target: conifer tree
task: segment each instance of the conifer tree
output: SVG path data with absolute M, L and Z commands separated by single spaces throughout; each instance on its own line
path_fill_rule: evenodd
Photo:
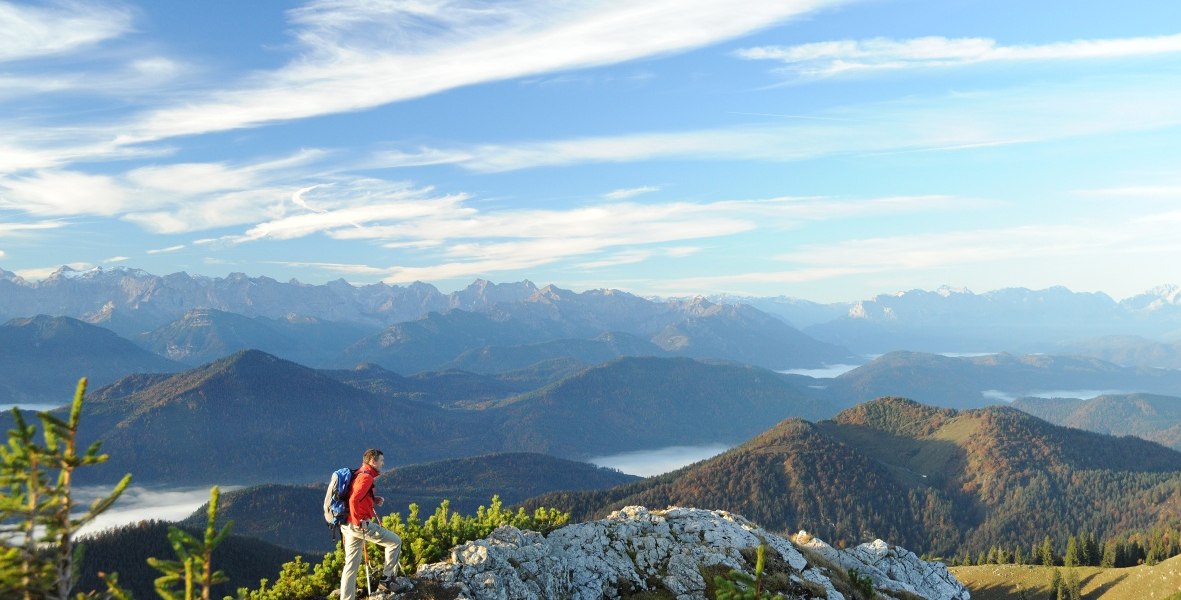
M 1041 545 L 1039 552 L 1040 563 L 1045 566 L 1055 566 L 1055 560 L 1052 542 L 1049 535 L 1046 535 Z
M 1050 596 L 1061 600 L 1063 597 L 1063 589 L 1062 575 L 1059 569 L 1055 568 L 1052 573 L 1050 585 Z
M 1103 545 L 1103 551 L 1099 566 L 1106 568 L 1112 568 L 1116 566 L 1117 562 L 1117 556 L 1118 541 L 1110 540 Z
M 165 600 L 195 600 L 197 587 L 200 591 L 201 600 L 211 600 L 212 586 L 229 580 L 222 571 L 214 571 L 212 567 L 212 552 L 226 538 L 233 523 L 229 521 L 219 532 L 216 527 L 219 493 L 219 488 L 215 485 L 212 489 L 207 515 L 207 524 L 203 539 L 199 540 L 188 532 L 176 527 L 169 527 L 168 538 L 178 560 L 166 561 L 154 557 L 148 559 L 148 564 L 165 574 L 155 580 L 156 592 Z M 178 595 L 176 588 L 180 584 L 182 590 Z
M 1065 554 L 1063 560 L 1063 565 L 1068 568 L 1071 568 L 1080 564 L 1081 564 L 1080 550 L 1076 536 L 1071 535 L 1068 538 Z
M 1061 587 L 1065 590 L 1065 597 L 1069 600 L 1081 600 L 1081 586 L 1077 573 L 1074 568 L 1068 568 L 1067 573 Z
M 75 541 L 76 532 L 111 506 L 130 482 L 130 474 L 125 475 L 110 493 L 94 501 L 82 516 L 75 516 L 72 495 L 73 476 L 76 468 L 103 463 L 108 455 L 99 454 L 100 442 L 93 443 L 82 454 L 78 453 L 77 436 L 87 383 L 86 377 L 79 381 L 66 421 L 49 412 L 37 412 L 45 445 L 35 442 L 36 427 L 27 423 L 18 408 L 11 410 L 15 427 L 8 432 L 8 445 L 0 447 L 0 486 L 5 492 L 0 498 L 0 587 L 5 597 L 67 599 L 77 580 L 82 548 Z

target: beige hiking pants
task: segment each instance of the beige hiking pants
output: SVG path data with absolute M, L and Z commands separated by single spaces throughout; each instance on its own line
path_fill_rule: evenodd
M 363 522 L 363 527 L 346 524 L 341 527 L 342 541 L 345 557 L 345 563 L 342 571 L 340 600 L 356 600 L 357 573 L 363 559 L 363 546 L 365 541 L 385 547 L 385 558 L 383 568 L 383 577 L 392 579 L 397 573 L 402 541 L 398 535 L 386 529 L 377 521 Z

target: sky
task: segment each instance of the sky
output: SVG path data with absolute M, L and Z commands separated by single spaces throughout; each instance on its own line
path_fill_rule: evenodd
M 609 287 L 646 295 L 728 294 L 850 301 L 908 289 L 1063 286 L 1125 298 L 1162 284 L 1181 283 L 1181 10 L 1181 3 L 1153 1 L 865 0 L 659 0 L 604 2 L 421 0 L 339 0 L 304 3 L 160 0 L 141 2 L 0 2 L 0 267 L 33 281 L 63 266 L 225 276 L 233 272 L 315 284 L 342 278 L 354 284 L 430 282 L 446 292 L 480 279 L 550 283 L 576 290 Z

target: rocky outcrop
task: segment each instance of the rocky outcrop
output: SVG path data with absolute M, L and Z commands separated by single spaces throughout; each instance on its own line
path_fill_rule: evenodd
M 627 598 L 643 592 L 661 592 L 681 600 L 705 599 L 715 577 L 735 569 L 752 573 L 756 547 L 767 545 L 766 580 L 768 588 L 790 597 L 844 600 L 852 595 L 844 570 L 847 560 L 873 579 L 875 587 L 886 595 L 895 589 L 933 600 L 967 600 L 969 594 L 941 565 L 920 561 L 913 553 L 878 542 L 889 560 L 877 557 L 878 547 L 872 544 L 849 551 L 848 557 L 827 545 L 814 545 L 810 560 L 791 541 L 762 529 L 742 517 L 725 512 L 673 507 L 661 511 L 629 506 L 602 520 L 571 525 L 545 535 L 505 526 L 485 538 L 454 547 L 448 561 L 422 566 L 415 577 L 421 586 L 449 590 L 454 597 L 475 600 L 499 600 Z
M 843 569 L 857 571 L 861 577 L 869 577 L 873 582 L 875 588 L 887 594 L 892 591 L 909 593 L 931 600 L 969 600 L 970 593 L 948 570 L 942 563 L 924 561 L 904 548 L 890 545 L 880 539 L 845 550 L 837 550 L 828 544 L 802 531 L 792 538 L 799 546 L 815 553 L 834 563 Z

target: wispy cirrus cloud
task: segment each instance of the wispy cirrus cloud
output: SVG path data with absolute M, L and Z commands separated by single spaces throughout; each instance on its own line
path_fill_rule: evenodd
M 639 187 L 617 189 L 604 194 L 604 198 L 612 200 L 621 200 L 631 198 L 639 195 L 656 192 L 661 189 L 656 186 L 641 186 Z
M 319 269 L 334 272 L 349 274 L 370 276 L 377 275 L 384 275 L 388 270 L 376 267 L 362 264 L 317 262 L 273 261 L 269 264 L 278 264 L 289 267 Z
M 182 104 L 152 111 L 121 128 L 130 143 L 262 125 L 266 123 L 365 109 L 468 85 L 565 70 L 618 63 L 644 57 L 682 51 L 726 40 L 844 0 L 806 0 L 788 3 L 763 0 L 746 3 L 740 12 L 722 0 L 660 0 L 638 3 L 616 0 L 589 5 L 526 1 L 493 4 L 448 0 L 407 3 L 378 3 L 356 0 L 341 2 L 317 1 L 289 12 L 302 53 L 293 61 L 277 70 L 257 73 L 239 84 L 188 99 Z
M 411 3 L 384 3 L 352 0 L 311 2 L 288 12 L 295 54 L 284 66 L 189 87 L 180 102 L 167 94 L 151 95 L 143 110 L 123 118 L 58 127 L 53 122 L 9 127 L 7 147 L 0 145 L 0 171 L 58 168 L 81 159 L 111 159 L 170 151 L 153 145 L 163 140 L 363 110 L 470 85 L 610 64 L 689 50 L 744 35 L 805 13 L 849 0 L 802 0 L 790 3 L 762 0 L 746 3 L 740 12 L 721 0 L 659 0 L 641 3 L 612 0 L 591 4 L 572 4 L 527 0 L 490 4 L 467 0 L 429 0 Z M 13 44 L 9 53 L 16 58 L 39 50 L 45 37 L 66 40 L 50 49 L 65 53 L 125 33 L 132 23 L 127 13 L 99 6 L 57 29 L 45 29 L 52 15 L 50 10 L 14 8 L 15 19 L 33 14 L 41 32 Z M 11 94 L 66 89 L 96 79 L 57 74 L 26 77 L 24 85 Z M 120 67 L 133 82 L 137 73 L 174 74 L 182 65 L 161 56 Z M 109 84 L 119 79 L 110 73 L 101 79 Z
M 218 163 L 181 163 L 140 167 L 120 174 L 92 174 L 74 170 L 46 169 L 0 179 L 0 208 L 30 215 L 60 217 L 89 215 L 120 218 L 157 233 L 180 233 L 268 220 L 282 215 L 288 208 L 285 203 L 297 186 L 284 182 L 291 178 L 307 177 L 302 171 L 323 157 L 323 151 L 301 150 L 289 156 L 242 164 Z
M 761 227 L 788 228 L 810 221 L 879 215 L 969 209 L 980 206 L 979 200 L 939 196 L 920 196 L 859 199 L 817 198 L 782 198 L 710 202 L 614 203 L 609 206 L 587 206 L 545 210 L 477 210 L 459 202 L 437 206 L 434 215 L 362 225 L 344 224 L 346 220 L 329 217 L 318 231 L 338 240 L 374 240 L 389 248 L 424 251 L 410 256 L 406 264 L 387 267 L 383 279 L 390 283 L 449 279 L 528 269 L 565 260 L 581 260 L 575 267 L 589 269 L 642 262 L 655 258 L 683 258 L 700 251 L 699 247 L 676 243 L 722 237 L 753 231 Z
M 1136 214 L 1122 219 L 946 231 L 919 234 L 850 239 L 803 247 L 773 257 L 787 265 L 782 269 L 743 272 L 727 275 L 692 278 L 665 283 L 678 289 L 732 290 L 753 284 L 801 284 L 853 276 L 862 277 L 884 273 L 905 274 L 919 282 L 935 273 L 950 273 L 991 264 L 1008 280 L 997 285 L 1021 285 L 1010 276 L 1012 264 L 1020 264 L 1022 273 L 1036 281 L 1048 276 L 1059 283 L 1070 284 L 1064 264 L 1087 265 L 1083 270 L 1103 268 L 1135 273 L 1141 265 L 1158 261 L 1159 257 L 1181 255 L 1181 240 L 1174 233 L 1181 220 L 1181 209 L 1163 212 Z M 1113 278 L 1110 285 L 1118 286 L 1121 282 Z
M 900 40 L 887 38 L 820 42 L 791 46 L 764 46 L 742 49 L 735 52 L 735 56 L 750 60 L 768 60 L 782 64 L 781 71 L 804 78 L 822 78 L 874 71 L 963 66 L 981 63 L 1107 59 L 1181 53 L 1181 34 L 1167 36 L 1079 40 L 1044 44 L 1002 45 L 989 38 L 952 38 L 933 36 Z
M 589 270 L 617 266 L 633 264 L 643 262 L 655 256 L 660 256 L 680 258 L 692 255 L 700 251 L 699 247 L 677 246 L 652 249 L 632 249 L 621 251 L 599 259 L 578 263 L 575 267 Z
M 701 250 L 701 246 L 684 243 L 750 232 L 761 227 L 788 228 L 812 221 L 891 214 L 973 209 L 982 205 L 980 200 L 942 196 L 859 198 L 790 197 L 709 202 L 670 201 L 640 204 L 622 201 L 610 204 L 547 209 L 494 208 L 481 207 L 465 194 L 439 194 L 430 188 L 414 188 L 404 183 L 362 180 L 298 188 L 300 210 L 271 220 L 257 223 L 240 233 L 191 242 L 214 251 L 246 243 L 275 243 L 317 235 L 344 243 L 365 242 L 398 252 L 400 264 L 340 263 L 321 261 L 287 261 L 281 264 L 382 279 L 391 283 L 448 279 L 523 270 L 572 259 L 576 268 L 595 269 L 661 258 L 685 258 Z
M 132 30 L 133 20 L 131 11 L 114 3 L 61 1 L 34 5 L 25 5 L 8 2 L 0 2 L 0 31 L 4 32 L 4 42 L 0 44 L 0 62 L 18 60 L 69 53 L 124 34 Z
M 150 255 L 171 253 L 176 252 L 182 250 L 186 247 L 184 244 L 180 244 L 167 247 L 155 249 L 150 249 L 145 252 Z
M 44 230 L 55 229 L 65 226 L 64 222 L 56 220 L 50 220 L 48 221 L 16 222 L 0 222 L 0 237 L 8 237 L 30 232 Z
M 420 149 L 433 164 L 448 162 L 474 172 L 492 173 L 534 168 L 613 162 L 632 162 L 657 159 L 795 161 L 838 155 L 867 155 L 906 152 L 947 151 L 1058 140 L 1074 137 L 1159 129 L 1181 125 L 1181 104 L 1172 100 L 1181 96 L 1181 80 L 1166 73 L 1148 77 L 1123 77 L 1058 85 L 947 94 L 831 109 L 805 121 L 674 132 L 653 132 L 503 144 L 481 144 L 461 147 Z M 403 152 L 390 167 L 414 164 L 413 152 Z

